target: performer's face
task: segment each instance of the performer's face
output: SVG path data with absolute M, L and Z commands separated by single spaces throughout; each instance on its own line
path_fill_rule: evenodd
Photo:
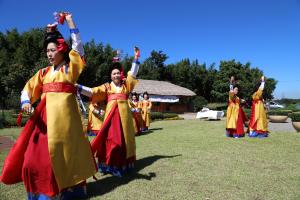
M 234 94 L 237 95 L 238 93 L 238 88 L 236 86 L 233 90 Z
M 134 96 L 136 95 L 132 96 L 132 98 L 134 101 L 137 100 L 136 96 Z
M 148 100 L 146 99 L 148 99 L 148 95 L 146 94 L 144 94 L 144 99 Z
M 64 58 L 63 59 L 63 54 L 57 50 L 57 45 L 54 43 L 49 43 L 47 46 L 47 57 L 50 63 L 50 64 L 54 65 L 58 65 L 63 62 Z
M 120 77 L 121 75 L 120 70 L 116 69 L 115 69 L 113 70 L 112 70 L 111 75 L 111 79 L 117 86 L 120 82 Z

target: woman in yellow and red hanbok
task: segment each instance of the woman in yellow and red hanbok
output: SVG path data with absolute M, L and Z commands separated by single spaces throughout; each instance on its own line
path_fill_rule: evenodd
M 261 78 L 261 83 L 260 83 L 256 86 L 255 91 L 252 96 L 252 104 L 250 121 L 249 126 L 249 137 L 257 137 L 261 138 L 268 137 L 268 123 L 266 114 L 263 102 L 263 92 L 265 85 L 265 79 L 263 75 Z
M 89 88 L 84 86 L 78 85 L 79 91 L 84 95 L 91 97 L 93 103 L 94 102 L 107 101 L 104 121 L 101 129 L 95 138 L 91 143 L 92 149 L 98 160 L 98 166 L 100 171 L 104 173 L 109 173 L 120 177 L 134 166 L 134 162 L 136 161 L 135 132 L 133 118 L 128 103 L 128 95 L 134 88 L 137 83 L 136 75 L 138 71 L 139 65 L 138 59 L 139 55 L 139 50 L 135 47 L 135 58 L 131 68 L 126 79 L 122 79 L 122 65 L 118 62 L 113 62 L 111 69 L 111 76 L 112 82 L 103 84 L 103 85 L 93 88 Z
M 93 103 L 91 102 L 89 106 L 88 122 L 87 129 L 87 134 L 90 136 L 96 136 L 100 129 L 101 129 L 103 122 L 105 112 L 105 108 L 104 104 L 100 103 Z
M 83 132 L 83 128 L 78 103 L 76 99 L 76 95 L 77 89 L 74 85 L 85 66 L 85 63 L 82 58 L 84 53 L 78 30 L 73 22 L 71 13 L 61 13 L 66 20 L 69 26 L 72 40 L 72 50 L 70 51 L 62 36 L 56 29 L 56 24 L 48 26 L 47 32 L 44 43 L 48 59 L 51 65 L 38 71 L 26 84 L 22 92 L 21 97 L 22 110 L 28 113 L 32 111 L 31 105 L 35 102 L 41 99 L 31 118 L 29 119 L 16 142 L 10 151 L 5 161 L 2 172 L 1 181 L 6 184 L 12 184 L 23 181 L 28 195 L 28 199 L 51 199 L 55 198 L 72 199 L 86 196 L 85 180 L 96 173 L 96 167 L 88 139 Z
M 143 99 L 141 103 L 141 105 L 142 113 L 141 111 L 143 122 L 143 129 L 141 130 L 145 131 L 148 130 L 149 126 L 150 128 L 151 117 L 151 113 L 152 103 L 149 99 L 149 94 L 146 92 L 144 92 L 143 95 Z
M 135 92 L 133 93 L 132 94 L 132 99 L 128 101 L 129 105 L 130 109 L 131 109 L 135 124 L 135 129 L 136 135 L 140 135 L 141 133 L 142 126 L 143 122 L 141 114 L 141 110 L 140 105 L 139 98 L 136 92 Z
M 239 138 L 245 136 L 244 125 L 244 123 L 249 120 L 248 119 L 241 106 L 241 99 L 237 96 L 239 89 L 237 85 L 233 85 L 234 81 L 234 77 L 231 77 L 230 86 L 229 96 L 227 112 L 226 121 L 226 136 L 229 137 Z

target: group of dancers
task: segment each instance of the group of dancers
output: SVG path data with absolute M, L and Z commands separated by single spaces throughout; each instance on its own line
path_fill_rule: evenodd
M 130 98 L 128 103 L 133 115 L 134 120 L 135 130 L 136 135 L 140 135 L 143 132 L 148 131 L 149 125 L 150 127 L 151 117 L 151 113 L 152 103 L 149 99 L 149 94 L 146 92 L 144 92 L 142 96 L 144 100 L 140 101 L 139 100 L 139 95 L 135 92 L 134 91 L 131 95 L 131 98 Z
M 140 52 L 138 48 L 134 48 L 134 60 L 126 79 L 120 62 L 113 62 L 110 70 L 111 82 L 92 88 L 77 84 L 78 79 L 86 64 L 84 58 L 84 51 L 78 28 L 76 28 L 72 15 L 67 12 L 60 12 L 58 16 L 58 22 L 62 24 L 66 21 L 70 30 L 72 42 L 70 49 L 61 34 L 57 29 L 58 23 L 48 25 L 44 44 L 44 48 L 51 66 L 39 70 L 26 84 L 21 94 L 21 111 L 32 114 L 5 160 L 0 181 L 6 184 L 12 184 L 24 181 L 29 200 L 52 199 L 73 199 L 87 196 L 86 185 L 86 179 L 95 175 L 98 170 L 104 173 L 109 173 L 121 177 L 133 168 L 136 158 L 135 136 L 148 129 L 150 125 L 150 111 L 152 106 L 147 92 L 143 93 L 143 100 L 139 102 L 139 96 L 132 92 L 138 82 L 136 78 L 139 68 L 139 60 Z M 230 88 L 226 130 L 228 136 L 237 137 L 244 137 L 244 129 L 243 125 L 247 118 L 242 109 L 238 95 L 238 87 L 232 77 Z M 264 87 L 264 77 L 262 77 L 260 86 L 253 95 L 252 111 L 249 126 L 249 137 L 264 137 L 268 135 L 266 116 L 262 100 L 262 94 Z M 81 95 L 89 96 L 90 100 L 88 123 L 88 131 L 96 135 L 90 144 L 84 130 L 79 105 L 76 97 L 78 90 Z M 33 111 L 32 104 L 39 101 L 37 108 Z M 127 99 L 131 93 L 131 100 Z
M 241 104 L 246 101 L 238 97 L 239 87 L 233 75 L 230 80 L 230 87 L 228 104 L 226 120 L 226 137 L 240 138 L 245 136 L 244 124 L 248 121 L 248 127 L 247 132 L 249 137 L 254 137 L 263 138 L 268 137 L 268 123 L 265 109 L 264 104 L 263 95 L 263 91 L 265 87 L 265 78 L 266 77 L 262 76 L 259 83 L 255 85 L 254 91 L 252 95 L 252 105 L 251 110 L 250 121 L 243 110 L 243 109 Z
M 139 96 L 136 92 L 132 92 L 129 96 L 128 100 L 128 104 L 131 111 L 134 123 L 135 136 L 136 135 L 137 136 L 144 132 L 148 131 L 149 125 L 150 127 L 151 115 L 151 110 L 152 104 L 150 100 L 149 101 L 149 96 L 148 92 L 144 92 L 142 95 L 143 100 L 141 101 L 139 100 Z M 90 136 L 96 136 L 99 132 L 102 127 L 104 118 L 105 117 L 106 109 L 105 101 L 97 102 L 93 102 L 91 101 L 89 105 L 87 133 Z

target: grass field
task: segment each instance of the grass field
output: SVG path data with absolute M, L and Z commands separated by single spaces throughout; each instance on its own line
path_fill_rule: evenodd
M 197 199 L 212 200 L 265 200 L 274 199 L 278 200 L 291 199 L 296 200 L 300 199 L 300 134 L 294 133 L 281 133 L 277 132 L 271 133 L 270 137 L 265 139 L 255 139 L 251 138 L 233 139 L 224 137 L 224 121 L 177 120 L 179 121 L 160 121 L 152 123 L 150 132 L 136 138 L 137 150 L 136 172 L 124 178 L 119 178 L 108 175 L 103 176 L 97 174 L 99 181 L 89 180 L 88 191 L 90 199 L 113 200 L 119 199 L 144 200 L 168 199 L 172 200 L 187 199 L 193 200 Z M 10 186 L 0 184 L 0 199 L 26 199 L 26 194 L 22 184 Z M 11 135 L 17 137 L 19 129 L 1 129 L 0 135 Z M 0 166 L 2 167 L 7 152 L 0 152 Z

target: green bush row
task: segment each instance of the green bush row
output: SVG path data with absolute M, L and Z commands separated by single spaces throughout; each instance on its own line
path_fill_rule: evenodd
M 268 115 L 276 115 L 285 116 L 289 116 L 290 113 L 292 113 L 292 110 L 272 110 L 268 112 Z
M 293 122 L 300 122 L 300 112 L 293 112 L 295 113 L 291 113 L 289 116 Z
M 228 106 L 228 104 L 226 103 L 209 103 L 205 106 L 211 110 L 226 110 Z
M 292 110 L 294 112 L 300 111 L 300 103 L 289 103 L 291 104 L 287 104 L 285 108 L 285 110 Z
M 179 120 L 179 118 L 178 114 L 174 113 L 169 113 L 155 112 L 151 112 L 151 119 L 153 120 L 157 120 L 170 119 L 174 119 L 178 118 Z

